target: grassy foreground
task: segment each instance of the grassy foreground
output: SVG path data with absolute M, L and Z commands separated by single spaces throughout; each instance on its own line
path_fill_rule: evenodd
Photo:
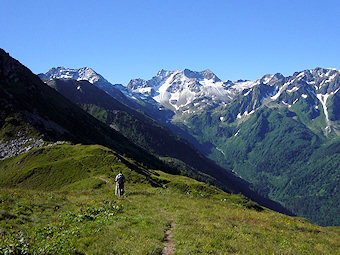
M 177 254 L 340 254 L 340 229 L 336 227 L 320 227 L 301 218 L 289 217 L 263 208 L 241 196 L 228 194 L 214 187 L 183 176 L 177 176 L 158 171 L 145 169 L 134 162 L 128 160 L 103 147 L 97 146 L 81 146 L 62 145 L 38 150 L 0 162 L 0 240 L 0 254 L 161 254 L 164 246 L 165 233 L 172 224 L 173 240 Z M 115 197 L 112 182 L 119 169 L 123 169 L 128 181 L 126 185 L 126 196 L 122 198 Z M 66 174 L 68 182 L 57 181 Z M 42 179 L 48 179 L 48 186 Z

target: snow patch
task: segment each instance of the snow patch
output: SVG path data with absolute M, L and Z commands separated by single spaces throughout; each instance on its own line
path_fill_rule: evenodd
M 299 80 L 300 80 L 304 77 L 305 73 L 306 72 L 302 72 L 298 75 L 297 76 L 296 78 Z
M 235 82 L 235 84 L 231 87 L 234 88 L 239 91 L 253 87 L 259 84 L 259 83 L 258 79 L 257 81 L 249 81 Z
M 288 93 L 292 93 L 300 89 L 297 87 L 295 87 L 289 90 L 287 90 Z
M 263 84 L 266 84 L 270 82 L 274 76 L 275 75 L 270 75 L 264 78 L 266 79 L 263 80 Z
M 289 109 L 292 105 L 289 104 L 283 101 L 282 102 L 284 105 L 288 106 Z
M 235 137 L 239 134 L 240 130 L 240 128 L 234 135 Z
M 152 87 L 151 89 L 151 87 L 147 87 L 145 88 L 140 88 L 138 91 L 139 93 L 144 94 L 151 94 Z
M 334 73 L 334 74 L 330 76 L 327 80 L 327 82 L 331 82 L 334 78 L 335 80 L 335 78 L 338 74 L 339 73 Z
M 216 150 L 220 151 L 224 156 L 225 156 L 225 155 L 224 151 L 217 147 L 216 146 Z
M 245 116 L 253 114 L 255 111 L 253 109 L 252 111 L 248 113 L 248 112 L 247 110 L 244 114 Z
M 252 108 L 254 111 L 256 107 L 257 100 L 255 100 Z
M 331 95 L 333 95 L 337 93 L 340 89 L 339 87 L 336 91 L 332 92 L 331 91 Z
M 301 97 L 305 99 L 309 96 L 305 94 L 302 94 Z
M 272 100 L 277 100 L 281 94 L 288 86 L 294 82 L 294 80 L 292 80 L 284 84 L 274 96 L 270 97 Z
M 249 95 L 252 90 L 251 88 L 249 91 L 244 94 L 244 96 L 245 96 Z
M 237 119 L 240 119 L 244 116 L 248 116 L 254 113 L 256 111 L 254 110 L 250 111 L 252 112 L 245 111 L 243 114 L 239 113 L 238 112 Z
M 317 97 L 320 101 L 323 107 L 324 112 L 326 120 L 327 126 L 327 127 L 325 128 L 327 132 L 328 131 L 330 130 L 330 122 L 328 113 L 327 104 L 327 100 L 330 94 L 324 94 L 326 95 L 320 94 L 315 95 L 317 96 Z

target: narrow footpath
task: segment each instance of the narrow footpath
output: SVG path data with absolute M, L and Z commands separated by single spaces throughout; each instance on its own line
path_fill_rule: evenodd
M 174 255 L 176 249 L 175 248 L 175 243 L 173 239 L 174 235 L 173 231 L 176 227 L 176 225 L 174 221 L 174 217 L 171 215 L 165 210 L 161 208 L 158 210 L 165 214 L 170 221 L 169 224 L 169 228 L 166 230 L 164 240 L 164 246 L 162 251 L 162 255 Z M 114 190 L 114 188 L 110 181 L 101 176 L 98 176 L 97 178 L 103 181 L 105 181 L 109 188 Z M 131 202 L 128 198 L 127 201 Z
M 176 225 L 174 222 L 174 217 L 168 213 L 168 212 L 163 209 L 158 209 L 167 216 L 170 221 L 169 224 L 170 225 L 169 229 L 166 230 L 165 234 L 164 243 L 164 247 L 162 251 L 162 254 L 165 255 L 173 255 L 175 252 L 175 243 L 173 239 L 174 235 L 173 231 L 176 227 Z

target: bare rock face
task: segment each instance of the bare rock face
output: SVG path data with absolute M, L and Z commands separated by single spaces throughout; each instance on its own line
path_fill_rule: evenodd
M 18 138 L 4 142 L 3 143 L 1 139 L 0 142 L 0 160 L 2 160 L 6 158 L 17 156 L 17 155 L 25 153 L 33 149 L 44 147 L 49 147 L 55 145 L 59 145 L 67 143 L 66 141 L 58 141 L 53 143 L 47 142 L 40 138 L 30 138 L 22 136 Z
M 37 148 L 44 146 L 44 141 L 41 139 L 34 138 L 20 137 L 20 138 L 4 142 L 0 141 L 0 159 L 4 159 L 10 157 L 11 157 L 27 152 L 32 149 Z

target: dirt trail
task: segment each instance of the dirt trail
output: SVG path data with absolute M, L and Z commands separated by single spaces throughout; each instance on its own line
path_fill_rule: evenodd
M 169 224 L 170 225 L 168 229 L 166 230 L 165 235 L 164 242 L 164 246 L 162 252 L 163 255 L 174 255 L 175 251 L 175 243 L 173 239 L 174 235 L 173 231 L 176 227 L 176 225 L 174 221 L 174 217 L 171 215 L 165 210 L 161 208 L 158 210 L 165 214 L 170 221 Z M 95 178 L 97 178 L 103 181 L 108 185 L 110 189 L 114 189 L 114 188 L 110 181 L 101 176 L 99 176 Z M 131 202 L 128 198 L 127 200 L 130 202 Z
M 165 234 L 166 234 L 164 245 L 164 247 L 162 251 L 162 254 L 167 255 L 173 255 L 175 251 L 175 244 L 173 238 L 174 235 L 172 230 L 175 228 L 175 224 L 172 222 L 170 222 L 170 229 L 167 230 Z
M 175 243 L 173 239 L 174 235 L 173 231 L 176 227 L 176 225 L 174 222 L 174 217 L 168 213 L 168 212 L 163 209 L 158 209 L 167 216 L 170 221 L 170 228 L 166 230 L 165 234 L 164 245 L 162 252 L 163 255 L 173 255 L 175 252 Z

